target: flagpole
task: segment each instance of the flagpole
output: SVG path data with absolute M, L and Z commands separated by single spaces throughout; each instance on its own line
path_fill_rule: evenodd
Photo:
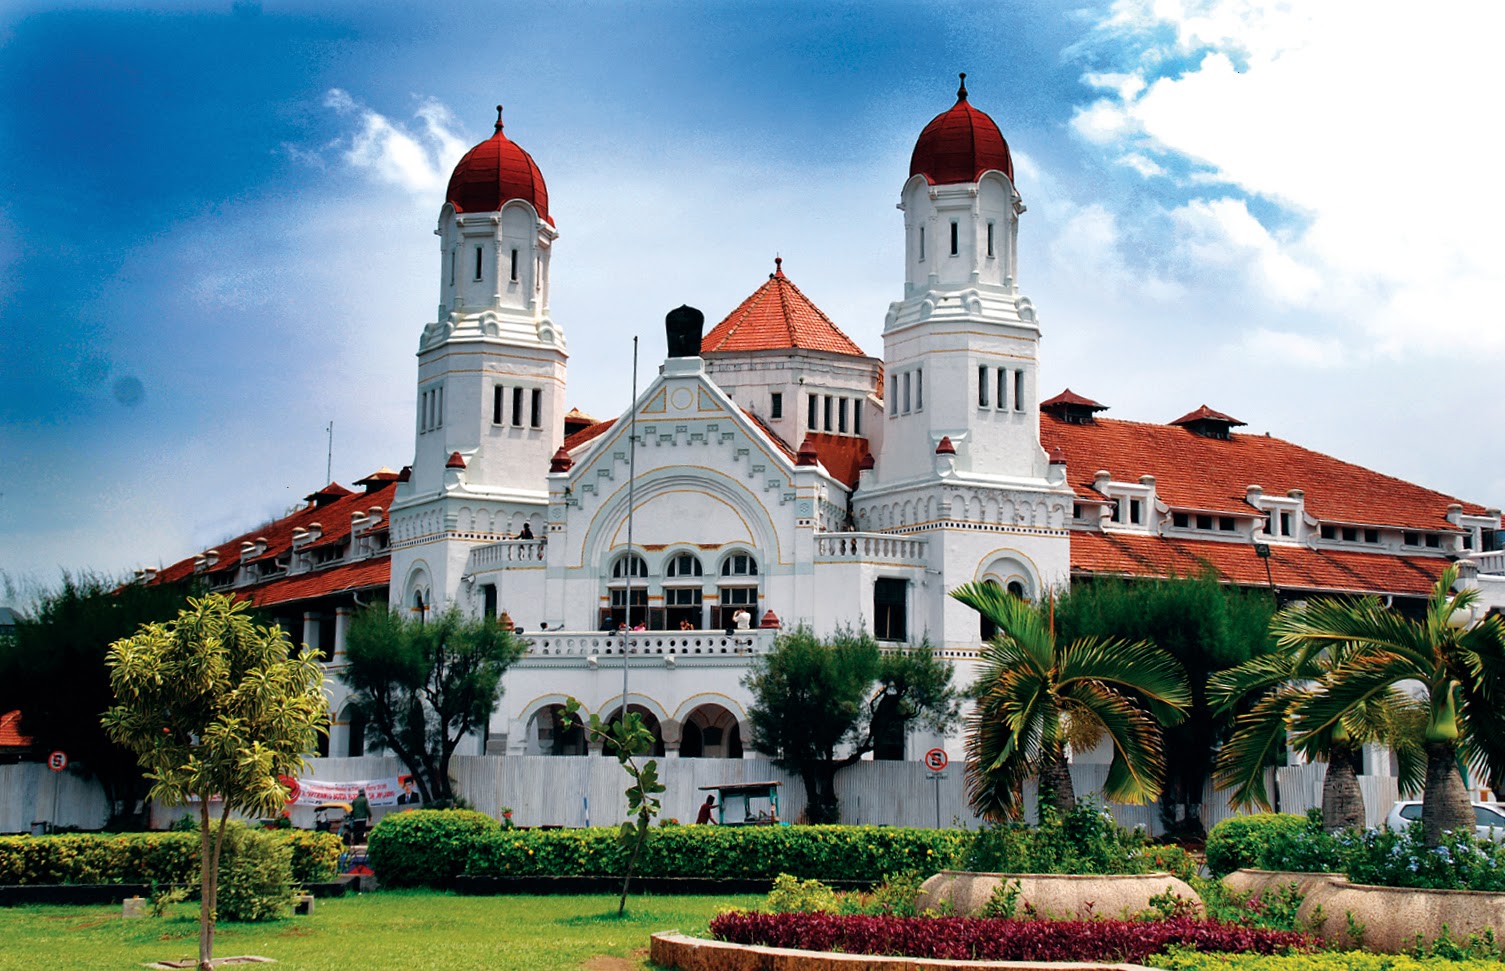
M 629 664 L 632 624 L 634 557 L 633 533 L 635 504 L 635 473 L 637 412 L 636 408 L 638 367 L 638 338 L 635 334 L 633 338 L 631 409 L 629 427 L 629 482 L 628 487 L 626 585 L 626 622 L 622 640 L 622 666 L 623 670 L 621 718 L 624 724 L 628 710 L 629 686 Z M 646 618 L 646 601 L 645 597 L 645 622 Z

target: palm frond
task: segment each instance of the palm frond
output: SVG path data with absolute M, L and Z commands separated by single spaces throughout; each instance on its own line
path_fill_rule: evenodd
M 1268 812 L 1273 809 L 1265 783 L 1265 768 L 1273 763 L 1285 740 L 1287 719 L 1293 707 L 1306 700 L 1307 692 L 1293 689 L 1269 693 L 1259 699 L 1251 710 L 1236 720 L 1234 734 L 1218 753 L 1214 774 L 1215 787 L 1221 790 L 1232 790 L 1229 801 L 1236 806 L 1256 805 Z
M 1112 801 L 1132 803 L 1152 802 L 1159 794 L 1165 769 L 1161 736 L 1158 725 L 1128 697 L 1109 686 L 1098 682 L 1079 681 L 1063 689 L 1063 707 L 1074 712 L 1085 712 L 1101 724 L 1114 749 L 1114 757 L 1104 789 L 1104 796 Z
M 1088 636 L 1073 642 L 1062 651 L 1059 678 L 1063 687 L 1082 682 L 1095 682 L 1115 686 L 1171 708 L 1184 710 L 1192 701 L 1183 666 L 1176 658 L 1146 641 L 1131 643 L 1120 640 L 1104 640 Z
M 1330 671 L 1310 697 L 1296 712 L 1296 735 L 1293 741 L 1299 746 L 1307 743 L 1314 735 L 1331 731 L 1350 709 L 1384 696 L 1396 683 L 1414 678 L 1415 673 L 1405 659 L 1392 654 L 1356 655 L 1346 663 Z
M 1296 651 L 1275 651 L 1254 658 L 1235 667 L 1214 672 L 1207 682 L 1207 698 L 1216 714 L 1223 714 L 1234 707 L 1247 696 L 1274 688 L 1298 677 L 1314 678 L 1320 675 L 1316 664 L 1299 665 Z M 1312 673 L 1297 673 L 1304 668 Z

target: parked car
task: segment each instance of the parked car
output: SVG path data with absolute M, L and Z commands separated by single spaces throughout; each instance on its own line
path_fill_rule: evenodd
M 1477 836 L 1481 839 L 1489 839 L 1499 842 L 1505 842 L 1505 807 L 1498 803 L 1473 802 Z M 1421 819 L 1422 805 L 1420 801 L 1396 801 L 1387 817 L 1385 824 L 1387 829 L 1399 830 Z

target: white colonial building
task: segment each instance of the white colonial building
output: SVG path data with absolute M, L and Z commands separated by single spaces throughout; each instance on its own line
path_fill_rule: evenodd
M 561 732 L 556 713 L 568 695 L 608 719 L 622 709 L 625 659 L 630 706 L 652 717 L 668 757 L 737 757 L 748 751 L 746 671 L 781 629 L 860 627 L 894 648 L 929 642 L 968 675 L 982 639 L 978 616 L 946 595 L 961 583 L 988 580 L 1027 598 L 1092 576 L 1158 576 L 1212 568 L 1232 584 L 1275 587 L 1283 596 L 1367 592 L 1414 602 L 1452 560 L 1505 600 L 1499 513 L 1269 437 L 1235 434 L 1239 421 L 1204 405 L 1165 425 L 1103 419 L 1105 406 L 1068 390 L 1043 401 L 1038 379 L 1040 324 L 1020 285 L 1016 238 L 1023 204 L 1004 137 L 961 89 L 957 102 L 922 129 L 899 194 L 906 258 L 884 326 L 882 358 L 868 357 L 775 266 L 751 295 L 707 332 L 691 307 L 670 312 L 667 348 L 654 377 L 618 417 L 598 422 L 567 409 L 568 325 L 550 316 L 550 268 L 558 233 L 539 166 L 501 128 L 458 163 L 438 217 L 438 316 L 419 333 L 414 460 L 399 474 L 383 469 L 348 490 L 331 482 L 296 513 L 146 577 L 161 582 L 201 573 L 213 589 L 235 589 L 277 615 L 340 665 L 344 627 L 356 605 L 382 598 L 421 617 L 450 606 L 522 628 L 531 648 L 505 678 L 501 708 L 467 754 L 583 754 L 580 735 Z M 330 755 L 361 755 L 362 731 L 345 698 L 337 697 Z M 925 736 L 878 756 L 909 758 L 938 740 Z M 655 337 L 643 352 L 658 361 Z

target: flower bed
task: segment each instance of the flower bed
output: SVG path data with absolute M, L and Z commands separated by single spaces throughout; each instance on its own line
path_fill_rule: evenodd
M 1205 951 L 1269 954 L 1315 950 L 1316 940 L 1302 933 L 1248 928 L 1189 918 L 1149 921 L 1094 920 L 1034 921 L 958 917 L 920 918 L 858 916 L 817 913 L 772 914 L 733 912 L 714 917 L 709 928 L 717 940 L 740 944 L 859 954 L 957 960 L 1008 960 L 1140 963 L 1175 946 Z

